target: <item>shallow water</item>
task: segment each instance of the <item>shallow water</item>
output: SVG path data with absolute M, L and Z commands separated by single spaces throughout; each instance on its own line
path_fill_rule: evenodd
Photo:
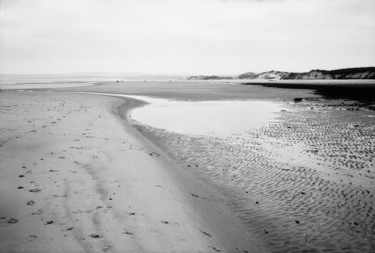
M 156 99 L 152 99 L 151 104 L 144 107 L 137 108 L 131 112 L 131 118 L 143 124 L 181 134 L 200 135 L 227 135 L 239 134 L 264 125 L 271 120 L 275 119 L 275 113 L 280 111 L 283 108 L 278 104 L 273 102 L 263 101 L 207 101 L 201 102 L 175 101 Z

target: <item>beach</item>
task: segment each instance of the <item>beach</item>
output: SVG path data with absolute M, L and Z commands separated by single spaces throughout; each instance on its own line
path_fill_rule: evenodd
M 125 0 L 0 0 L 0 253 L 121 253 L 125 252 L 146 253 L 375 253 L 375 1 L 335 0 L 246 0 L 149 0 L 145 1 Z
M 288 252 L 319 251 L 338 252 L 342 251 L 353 252 L 372 252 L 374 245 L 374 163 L 373 154 L 374 140 L 373 117 L 366 117 L 361 112 L 314 109 L 307 108 L 302 112 L 289 110 L 279 113 L 279 120 L 260 130 L 233 137 L 214 137 L 188 136 L 180 134 L 172 134 L 162 130 L 139 126 L 142 132 L 159 142 L 164 144 L 163 148 L 190 171 L 216 185 L 227 203 L 249 228 L 253 229 L 268 242 L 269 252 Z
M 374 200 L 375 188 L 374 129 L 375 113 L 370 103 L 327 97 L 311 89 L 294 87 L 289 89 L 217 82 L 149 82 L 101 83 L 93 86 L 53 88 L 39 86 L 35 89 L 7 90 L 0 91 L 1 105 L 1 172 L 0 247 L 9 252 L 76 252 L 351 252 L 370 252 L 375 249 L 375 219 Z M 281 105 L 265 123 L 233 135 L 214 135 L 177 132 L 148 125 L 139 121 L 131 114 L 150 105 L 133 95 L 167 100 L 185 104 L 201 102 L 205 105 L 228 103 L 247 100 Z M 131 97 L 116 97 L 116 94 L 125 94 Z
M 244 233 L 240 221 L 233 217 L 224 205 L 217 200 L 212 189 L 178 169 L 178 165 L 174 164 L 158 149 L 150 143 L 142 141 L 142 137 L 119 114 L 118 110 L 126 111 L 137 103 L 114 97 L 40 91 L 3 91 L 1 95 L 2 128 L 1 145 L 1 217 L 0 243 L 3 252 L 184 252 L 241 252 L 262 251 L 262 245 Z

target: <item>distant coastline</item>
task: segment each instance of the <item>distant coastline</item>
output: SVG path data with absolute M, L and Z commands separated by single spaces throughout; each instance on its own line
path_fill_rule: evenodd
M 252 79 L 261 80 L 334 80 L 357 79 L 375 79 L 375 67 L 361 67 L 359 68 L 350 68 L 331 70 L 322 70 L 318 69 L 312 70 L 308 72 L 295 72 L 275 71 L 273 70 L 261 73 L 249 72 L 244 73 L 237 76 L 225 76 L 209 75 L 191 76 L 186 80 L 222 80 L 241 79 L 254 80 Z

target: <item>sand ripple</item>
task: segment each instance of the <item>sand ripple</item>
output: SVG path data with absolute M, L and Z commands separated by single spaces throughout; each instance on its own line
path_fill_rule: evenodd
M 375 112 L 346 110 L 324 106 L 316 102 L 296 105 L 290 105 L 290 110 L 280 112 L 276 121 L 263 128 L 227 138 L 182 135 L 138 125 L 142 132 L 157 143 L 182 165 L 208 182 L 215 184 L 223 195 L 223 199 L 249 228 L 263 237 L 272 252 L 375 252 Z

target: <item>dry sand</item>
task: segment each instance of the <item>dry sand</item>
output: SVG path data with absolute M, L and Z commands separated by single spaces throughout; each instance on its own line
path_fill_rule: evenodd
M 123 113 L 140 102 L 112 97 L 42 91 L 29 92 L 3 91 L 0 95 L 1 116 L 0 173 L 0 244 L 1 252 L 220 252 L 263 252 L 262 244 L 250 233 L 244 229 L 240 223 L 221 202 L 221 198 L 209 187 L 180 168 L 166 157 L 163 152 L 142 137 L 126 120 L 119 117 L 119 106 Z

